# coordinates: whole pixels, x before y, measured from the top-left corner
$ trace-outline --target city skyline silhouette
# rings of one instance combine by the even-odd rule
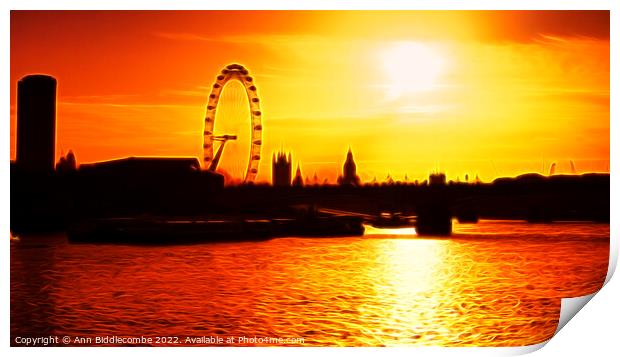
[[[394,180],[423,181],[433,169],[445,172],[450,180],[464,180],[465,174],[489,182],[498,177],[534,172],[548,174],[551,163],[556,163],[555,173],[609,172],[609,85],[607,79],[609,54],[606,12],[583,12],[580,23],[563,24],[576,15],[552,11],[536,19],[525,11],[509,15],[496,12],[443,13],[423,12],[385,13],[385,17],[366,23],[366,13],[295,13],[285,21],[279,12],[232,12],[228,14],[203,12],[137,13],[130,24],[124,21],[130,13],[84,12],[58,12],[41,17],[41,13],[24,11],[13,13],[11,83],[30,73],[46,73],[58,78],[57,141],[55,163],[62,153],[72,149],[79,164],[136,156],[203,157],[202,128],[210,91],[222,67],[235,61],[248,66],[255,77],[264,114],[264,143],[261,154],[268,158],[283,142],[310,175],[316,173],[321,182],[336,183],[348,146],[353,146],[362,183],[389,176]],[[197,21],[224,16],[231,24],[230,34],[214,34],[196,27]],[[162,57],[174,64],[166,66],[157,56],[137,59],[127,47],[137,42],[156,51],[178,48]],[[250,141],[247,137],[225,145],[223,165],[239,161],[238,166],[247,166],[245,148],[234,161],[225,156]],[[93,56],[90,52],[71,52],[84,36],[102,40],[97,48],[102,57]],[[277,31],[267,23],[257,27],[236,26],[241,18],[279,19],[285,26]],[[516,25],[493,34],[491,25],[500,19],[531,21],[533,27],[527,31]],[[15,158],[16,91],[11,85],[11,159]],[[407,37],[397,25],[412,19],[425,20],[427,36],[415,25]],[[348,24],[331,34],[310,24],[321,17],[329,24]],[[269,160],[261,160],[256,182],[270,182]],[[55,34],[50,44],[39,43],[38,25]],[[348,29],[358,28],[383,34],[362,40]],[[446,33],[444,27],[451,23],[468,30],[457,36]],[[71,24],[90,23],[83,34],[70,33]],[[191,51],[210,51],[206,61],[197,61]],[[126,35],[122,42],[109,42],[120,30]],[[166,15],[175,29],[157,24]],[[294,29],[293,18],[308,24]],[[56,47],[45,56],[38,55],[49,46]],[[221,102],[222,111],[237,104]],[[521,87],[522,80],[531,80],[531,87]],[[144,32],[135,33],[136,25],[144,26]],[[524,61],[519,60],[519,47],[523,49]],[[577,74],[589,70],[587,78]],[[119,64],[106,69],[107,62]],[[352,45],[338,49],[343,42]]]

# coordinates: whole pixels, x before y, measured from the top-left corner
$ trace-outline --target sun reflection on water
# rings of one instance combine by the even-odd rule
[[[380,298],[387,302],[384,307],[382,321],[375,329],[374,335],[378,336],[381,345],[396,345],[418,343],[421,338],[432,337],[424,332],[429,330],[428,321],[435,320],[436,308],[439,302],[436,298],[438,292],[442,290],[441,282],[436,275],[445,260],[447,252],[446,241],[439,240],[399,239],[392,239],[383,241],[374,266],[380,267],[380,277],[373,280],[377,282],[374,288]]]
[[[417,234],[415,228],[411,227],[401,228],[376,228],[370,225],[364,225],[365,230],[364,232],[364,236],[406,236],[414,236]]]

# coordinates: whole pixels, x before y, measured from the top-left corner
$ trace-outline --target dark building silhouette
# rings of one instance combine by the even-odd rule
[[[55,127],[56,105],[56,89],[57,83],[55,78],[45,75],[28,75],[18,81],[17,96],[17,138],[16,163],[20,169],[33,172],[50,172],[54,170],[55,150]]]
[[[183,157],[176,158],[162,157],[129,157],[124,158],[80,165],[79,171],[84,174],[111,177],[115,176],[124,177],[128,179],[136,179],[139,177],[143,180],[156,180],[166,175],[178,175],[183,177],[190,173],[200,172],[200,165],[197,159],[192,157],[185,158]],[[218,174],[211,174],[215,177],[222,176]]]
[[[352,152],[350,147],[349,149],[346,160],[343,167],[343,175],[338,177],[338,183],[342,185],[347,185],[360,186],[360,179],[358,175],[357,177],[356,170],[356,165],[354,161]]]
[[[283,152],[274,153],[272,159],[272,182],[273,186],[280,187],[287,187],[291,186],[291,182],[292,174],[291,168],[292,164],[291,159],[291,155],[289,152],[288,156]]]
[[[429,184],[433,186],[445,185],[446,183],[446,175],[443,173],[431,173],[429,176]]]
[[[73,198],[71,206],[76,207],[71,216],[71,220],[80,220],[95,217],[133,217],[142,215],[171,216],[197,214],[213,209],[211,202],[212,196],[224,189],[224,176],[216,172],[200,169],[200,161],[194,157],[129,157],[120,159],[94,163],[81,164],[75,174],[62,176],[69,185],[66,189]]]
[[[300,165],[298,164],[295,177],[292,184],[295,187],[303,187],[304,183],[301,172]]]
[[[56,164],[56,171],[60,174],[75,172],[77,169],[77,164],[74,153],[70,150],[67,154],[66,156],[62,156]]]

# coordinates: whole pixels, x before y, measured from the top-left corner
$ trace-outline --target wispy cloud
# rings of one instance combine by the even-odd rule
[[[152,35],[163,38],[172,40],[193,41],[219,41],[218,38],[209,37],[187,32],[180,33],[160,32],[156,32]]]
[[[153,35],[158,37],[172,40],[187,41],[224,42],[222,43],[247,44],[251,43],[260,45],[277,46],[287,45],[297,43],[326,43],[326,38],[321,36],[313,35],[282,35],[264,34],[230,35],[218,36],[216,37],[186,32],[154,32]]]
[[[211,88],[204,86],[197,86],[192,89],[168,89],[160,91],[159,94],[162,96],[177,96],[196,97],[205,98],[209,95]]]
[[[140,96],[139,94],[106,94],[104,95],[81,95],[67,96],[63,96],[63,99],[71,101],[79,102],[83,101],[87,102],[100,101],[120,101],[128,99],[133,99]]]
[[[120,108],[133,109],[156,108],[195,108],[197,105],[192,105],[172,103],[122,103],[100,102],[79,102],[63,101],[59,101],[59,105],[73,106],[90,107],[99,107],[103,106],[105,107]]]

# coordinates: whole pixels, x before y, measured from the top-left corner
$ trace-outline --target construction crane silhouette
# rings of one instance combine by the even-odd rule
[[[218,136],[213,136],[211,140],[216,141],[222,142],[221,143],[217,152],[208,169],[210,171],[216,171],[225,145],[228,140],[236,140],[238,136],[234,135],[222,135]]]

